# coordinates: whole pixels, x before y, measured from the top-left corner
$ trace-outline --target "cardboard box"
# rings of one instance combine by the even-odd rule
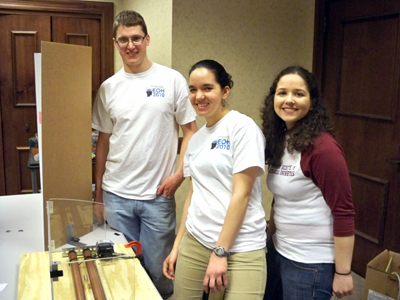
[[[391,274],[395,272],[400,275],[400,253],[384,250],[384,251],[371,260],[368,264],[367,267],[364,295],[363,299],[366,300],[368,299],[368,291],[372,290],[395,299],[397,299],[400,292],[399,289],[399,285],[398,276]]]

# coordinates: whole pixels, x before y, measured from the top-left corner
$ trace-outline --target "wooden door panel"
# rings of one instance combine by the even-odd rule
[[[387,209],[389,186],[389,181],[380,179],[354,172],[350,172],[350,175],[353,192],[354,206],[357,213],[356,224],[357,234],[365,239],[378,246],[382,246],[384,238],[384,228]],[[362,201],[364,199],[375,199],[375,201],[370,201],[366,203]]]
[[[1,86],[1,108],[5,186],[5,194],[18,194],[32,191],[30,171],[27,167],[29,144],[29,138],[34,136],[37,131],[34,67],[33,58],[35,52],[40,52],[40,41],[45,40],[50,41],[50,18],[46,16],[8,15],[0,15],[0,38],[1,58],[0,78]]]
[[[101,82],[101,25],[99,20],[93,19],[88,19],[72,17],[52,17],[52,41],[56,42],[80,45],[88,46],[92,47],[92,105]]]
[[[395,122],[396,110],[396,103],[398,87],[398,68],[396,71],[396,54],[398,57],[398,47],[397,42],[399,22],[399,14],[382,17],[369,17],[353,19],[342,21],[342,35],[341,44],[337,45],[342,48],[342,58],[339,62],[340,66],[338,94],[336,113],[352,116],[359,116],[391,121]]]
[[[354,205],[356,210],[356,242],[353,260],[353,270],[364,277],[367,262],[385,248],[395,251],[400,251],[400,237],[398,233],[400,226],[400,173],[397,167],[388,163],[386,159],[400,160],[399,82],[400,78],[400,2],[393,0],[376,1],[372,0],[318,0],[319,14],[323,16],[316,29],[318,41],[324,42],[315,46],[316,59],[315,73],[320,75],[319,80],[321,84],[322,94],[333,117],[337,133],[336,137],[344,150],[352,184]]]

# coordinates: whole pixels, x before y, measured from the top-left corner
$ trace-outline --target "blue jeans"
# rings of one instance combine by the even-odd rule
[[[282,300],[283,298],[282,284],[279,266],[277,259],[278,253],[274,246],[272,237],[267,244],[267,251],[266,255],[267,265],[267,281],[266,288],[263,300]]]
[[[152,200],[138,200],[128,199],[121,197],[109,192],[103,191],[103,197],[105,205],[105,211],[108,224],[113,228],[123,233],[128,241],[139,241],[142,246],[142,253],[146,267],[150,274],[154,284],[161,296],[165,299],[169,297],[173,292],[173,283],[163,275],[163,262],[172,249],[175,236],[176,215],[175,210],[175,199],[169,199],[161,195]]]
[[[281,276],[283,292],[283,300],[330,300],[332,296],[332,286],[335,268],[334,263],[326,263],[306,264],[293,261],[288,259],[277,253],[277,259],[279,266]]]

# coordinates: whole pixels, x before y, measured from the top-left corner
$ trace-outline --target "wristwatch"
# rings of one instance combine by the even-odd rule
[[[213,248],[214,253],[219,257],[226,257],[230,255],[230,253],[226,251],[223,247],[220,246],[218,247]]]

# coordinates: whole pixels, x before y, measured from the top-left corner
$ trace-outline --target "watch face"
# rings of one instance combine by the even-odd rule
[[[217,247],[213,249],[213,250],[217,256],[221,257],[225,256],[229,256],[229,253],[225,251],[226,250],[222,247]]]

